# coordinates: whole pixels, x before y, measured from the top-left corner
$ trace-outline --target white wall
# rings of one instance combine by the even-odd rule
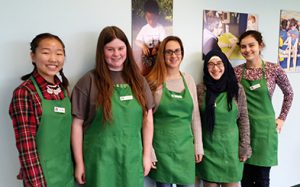
[[[0,0],[0,61],[1,65],[0,76],[0,111],[2,123],[0,127],[0,187],[17,187],[22,185],[15,179],[19,166],[12,125],[8,115],[8,108],[13,89],[20,83],[20,76],[31,71],[32,67],[29,55],[29,43],[34,36],[42,32],[49,32],[59,35],[66,44],[67,59],[65,66],[65,73],[71,82],[71,87],[89,69],[94,67],[95,51],[98,34],[102,28],[108,25],[116,25],[123,29],[131,41],[131,0],[89,0],[85,1],[75,0],[39,0],[28,0],[24,1],[16,0]],[[276,62],[277,58],[278,36],[280,10],[297,10],[300,5],[300,1],[294,0],[285,1],[279,0],[254,0],[250,1],[230,0],[221,1],[217,0],[174,0],[174,34],[182,38],[185,48],[185,57],[182,70],[191,73],[197,82],[200,82],[202,75],[201,71],[202,67],[201,53],[202,35],[202,15],[203,9],[212,9],[248,13],[255,13],[259,15],[259,30],[263,33],[266,45],[263,55],[266,60]],[[300,90],[296,86],[296,82],[300,80],[300,74],[290,73],[288,75],[294,89],[295,97],[293,105],[280,137],[279,150],[279,166],[273,167],[271,171],[271,187],[285,187],[300,184],[300,137],[298,133],[300,129],[297,118]],[[282,99],[282,95],[278,88],[273,97],[274,105],[278,114]],[[146,186],[153,186],[148,180]]]

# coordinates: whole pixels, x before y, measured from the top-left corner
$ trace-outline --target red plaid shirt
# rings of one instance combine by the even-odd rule
[[[41,118],[42,112],[41,100],[32,82],[29,78],[28,80],[24,81],[21,85],[14,90],[13,96],[10,104],[9,113],[12,120],[16,140],[16,144],[19,154],[19,159],[21,166],[19,174],[17,179],[23,179],[25,187],[43,187],[47,185],[45,180],[37,151],[36,142],[36,135]],[[33,74],[33,76],[39,86],[43,96],[47,100],[60,100],[64,98],[64,93],[60,92],[58,95],[50,94],[46,91],[46,87],[49,83],[40,75],[39,75],[36,70]],[[56,84],[61,84],[60,80],[56,76],[55,80]]]

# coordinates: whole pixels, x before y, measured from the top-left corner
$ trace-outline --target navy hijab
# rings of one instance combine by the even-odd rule
[[[216,98],[219,94],[223,92],[227,92],[227,102],[228,110],[229,112],[232,108],[232,103],[233,97],[238,97],[238,83],[232,66],[225,54],[218,50],[213,50],[208,53],[205,57],[203,70],[204,74],[203,80],[205,85],[207,89],[206,94],[206,111],[204,116],[204,120],[205,120],[204,126],[208,131],[211,135],[212,133],[214,128],[215,118],[215,102]],[[212,78],[208,71],[208,63],[212,56],[218,56],[222,61],[224,65],[224,72],[220,79],[216,80]]]

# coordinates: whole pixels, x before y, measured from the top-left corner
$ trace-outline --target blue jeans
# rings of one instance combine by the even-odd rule
[[[271,167],[266,167],[258,166],[247,164],[244,165],[243,177],[241,182],[241,186],[244,187],[269,187],[270,181],[270,171]]]
[[[172,184],[168,183],[164,183],[156,182],[156,187],[172,187]],[[194,184],[190,185],[182,185],[176,184],[176,187],[194,187]]]

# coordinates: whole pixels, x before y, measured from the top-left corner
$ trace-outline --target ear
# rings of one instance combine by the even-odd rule
[[[35,62],[35,58],[36,58],[34,53],[32,51],[30,54],[32,62],[34,63]]]

